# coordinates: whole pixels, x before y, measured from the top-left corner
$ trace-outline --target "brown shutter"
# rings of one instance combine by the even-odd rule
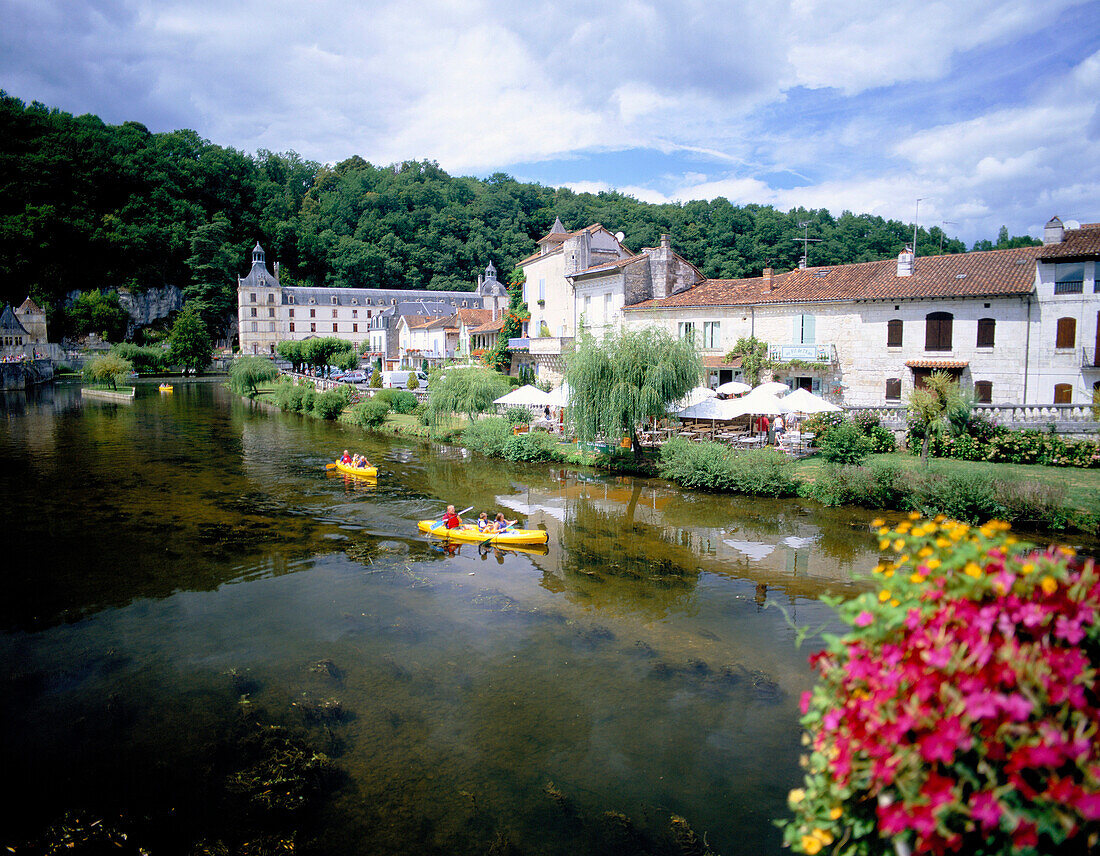
[[[995,319],[991,318],[983,318],[978,320],[976,347],[993,347],[995,340]]]
[[[901,319],[891,319],[888,323],[887,347],[901,347],[903,339],[903,323]]]
[[[901,396],[901,379],[897,378],[890,378],[886,380],[886,390],[885,397],[887,401],[893,401],[900,400]]]
[[[1071,317],[1064,317],[1057,320],[1056,348],[1061,349],[1075,348],[1076,334],[1076,319]]]
[[[926,315],[926,340],[925,351],[950,351],[952,347],[952,327],[953,317],[950,313],[942,312],[937,312]]]
[[[1072,384],[1056,384],[1054,388],[1054,404],[1068,404],[1072,403]]]
[[[992,382],[988,381],[976,381],[974,387],[975,403],[991,403],[992,399]]]

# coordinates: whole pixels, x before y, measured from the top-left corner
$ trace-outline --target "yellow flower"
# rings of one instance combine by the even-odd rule
[[[925,579],[924,575],[917,573],[913,573],[909,578],[910,582],[915,584],[919,584],[924,583]]]
[[[882,537],[888,536],[891,532],[890,527],[883,526],[878,529],[877,534]]]
[[[905,545],[905,541],[899,538],[895,540],[893,544],[894,550],[899,552],[903,549]]]
[[[801,802],[805,797],[805,789],[797,788],[790,791],[788,797],[788,801],[791,805],[795,805]]]
[[[912,524],[908,522],[901,522],[897,527],[897,531],[902,534],[906,533],[912,528]]]
[[[900,606],[900,601],[896,599],[894,599],[890,601],[890,606],[895,607],[895,608],[899,606]]]
[[[931,547],[925,546],[918,551],[917,556],[922,559],[932,555],[934,551],[933,551]]]
[[[891,594],[889,590],[884,589],[879,592],[878,598],[880,602],[885,602],[889,600],[891,596]]]
[[[943,514],[937,514],[933,519],[937,524],[941,524],[948,518]]]
[[[888,538],[884,538],[879,541],[879,548],[882,552],[890,548],[890,541]]]
[[[908,519],[914,521],[920,519],[921,516],[919,512],[909,512]]]
[[[1041,587],[1044,592],[1049,595],[1053,594],[1058,589],[1058,583],[1054,578],[1048,575],[1043,578],[1040,584]]]
[[[950,541],[945,538],[941,537],[937,538],[935,542],[938,547],[943,548],[950,546]]]
[[[902,554],[897,561],[898,564],[904,564],[908,562],[910,558],[909,554]]]
[[[829,815],[830,819],[834,821],[840,819],[843,813],[842,808],[838,806],[831,809]]]
[[[885,521],[881,518],[876,518],[871,522],[871,526],[876,529],[885,526]]]
[[[1022,575],[1028,575],[1032,573],[1035,569],[1034,563],[1026,563],[1022,565],[1020,571]]]
[[[888,579],[894,576],[895,572],[893,568],[887,568],[884,572],[884,577]]]
[[[813,836],[821,841],[823,845],[827,846],[833,842],[834,838],[833,834],[827,830],[822,830],[818,828],[815,828],[812,834]]]
[[[801,841],[802,851],[810,856],[818,853],[822,848],[822,843],[818,838],[811,836],[802,836]]]
[[[982,574],[982,568],[973,561],[966,562],[964,569],[964,573],[973,578],[979,578]]]
[[[941,560],[937,558],[932,558],[926,563],[926,567],[930,570],[934,570],[941,566]]]

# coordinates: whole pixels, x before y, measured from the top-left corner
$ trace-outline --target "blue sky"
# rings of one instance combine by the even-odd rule
[[[218,0],[0,0],[0,87],[17,97],[118,122],[137,119],[155,131],[191,127],[211,141],[252,152],[265,147],[331,163],[356,154],[376,163],[430,158],[455,175],[506,172],[520,179],[595,191],[614,188],[652,202],[724,196],[734,202],[851,210],[911,221],[918,196],[921,224],[957,223],[946,229],[967,241],[994,236],[1000,226],[1037,235],[1050,215],[1097,222],[1100,211],[1100,0],[937,2],[933,0],[757,0],[751,4],[692,0],[598,4],[573,0],[374,0],[369,2]]]

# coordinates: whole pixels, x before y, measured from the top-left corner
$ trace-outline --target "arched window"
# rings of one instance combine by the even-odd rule
[[[888,322],[887,337],[887,347],[901,347],[903,342],[903,323],[901,319],[893,319]]]
[[[926,340],[925,351],[950,351],[952,347],[952,336],[953,314],[945,312],[936,312],[926,315]]]
[[[976,381],[974,384],[974,397],[976,403],[983,403],[987,404],[992,402],[992,382],[988,381]]]
[[[978,320],[976,347],[993,347],[995,340],[995,319],[991,318],[983,318]]]
[[[886,381],[886,390],[885,397],[887,401],[900,401],[901,397],[901,378],[888,378]]]
[[[1061,383],[1054,386],[1054,404],[1068,404],[1072,403],[1072,384]]]
[[[1056,341],[1056,348],[1061,349],[1071,349],[1075,347],[1076,341],[1076,319],[1071,317],[1058,318],[1057,324]]]
[[[338,302],[338,298],[336,296],[332,296],[331,299],[331,304],[336,306]]]

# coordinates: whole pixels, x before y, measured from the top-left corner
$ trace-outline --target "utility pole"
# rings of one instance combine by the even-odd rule
[[[942,250],[944,237],[944,231],[941,227],[940,246],[940,254],[942,254]],[[958,223],[954,221],[948,221],[944,220],[946,221],[941,221],[942,226],[951,225],[958,225]]]
[[[799,221],[798,226],[804,230],[804,234],[803,238],[794,240],[803,242],[804,250],[802,261],[802,267],[808,267],[808,243],[813,242],[822,242],[824,239],[812,239],[808,238],[808,227],[811,221]]]

